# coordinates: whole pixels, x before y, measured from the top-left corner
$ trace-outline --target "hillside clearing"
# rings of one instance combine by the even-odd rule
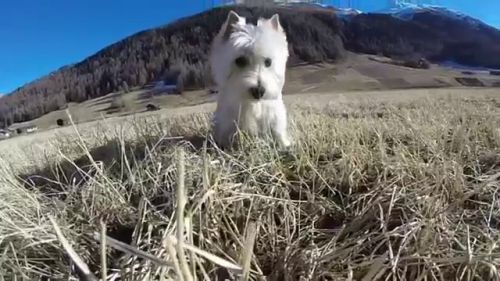
[[[298,280],[499,280],[500,198],[499,194],[500,152],[500,98],[496,89],[414,90],[364,93],[291,95],[287,97],[296,144],[290,153],[279,151],[269,142],[245,140],[237,150],[225,152],[205,143],[212,104],[82,124],[77,135],[72,127],[53,130],[0,142],[0,247],[3,251],[0,267],[5,278],[37,280],[44,276],[56,279],[74,279],[76,274],[48,216],[52,217],[72,246],[98,277],[105,262],[109,280],[190,280],[190,274],[201,280],[235,280],[231,265],[240,267],[254,280]],[[100,221],[105,222],[107,234],[170,264],[178,262],[178,266],[160,266],[151,259],[121,253],[108,247],[105,260],[100,259],[100,244],[88,236],[100,231]],[[179,241],[217,256],[225,262],[203,254],[175,246]],[[180,181],[185,183],[186,196],[177,193]],[[187,205],[183,214],[175,212],[185,198]],[[178,236],[179,227],[186,230]]]

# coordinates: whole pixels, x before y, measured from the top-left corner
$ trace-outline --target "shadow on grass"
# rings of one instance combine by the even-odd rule
[[[104,145],[90,149],[87,154],[73,160],[65,160],[54,164],[50,164],[46,167],[27,174],[22,174],[18,176],[24,183],[27,188],[36,188],[48,195],[59,195],[58,192],[63,192],[66,186],[71,185],[77,185],[88,180],[97,173],[96,168],[102,169],[108,172],[112,172],[117,169],[121,169],[125,158],[132,166],[145,160],[148,156],[146,151],[154,149],[159,150],[179,145],[184,145],[194,150],[199,150],[203,148],[204,144],[207,139],[203,136],[194,135],[190,136],[175,137],[162,139],[156,138],[151,138],[139,143],[128,142],[123,144],[116,140],[111,141]]]
[[[124,144],[117,140],[111,141],[104,145],[90,149],[87,154],[73,160],[64,160],[53,164],[49,164],[45,167],[27,174],[17,175],[27,189],[36,190],[48,197],[64,201],[68,198],[68,194],[78,189],[85,188],[98,178],[101,173],[105,176],[123,183],[125,187],[131,175],[126,172],[128,166],[133,171],[140,169],[140,165],[156,166],[149,164],[161,161],[158,157],[162,157],[162,153],[177,146],[181,146],[193,151],[197,151],[203,149],[205,142],[210,146],[210,142],[203,136],[195,135],[171,138],[150,138],[140,143],[129,142]],[[109,230],[109,236],[126,243],[131,243],[135,223],[119,223],[115,222]],[[130,199],[131,206],[139,208],[141,199]]]

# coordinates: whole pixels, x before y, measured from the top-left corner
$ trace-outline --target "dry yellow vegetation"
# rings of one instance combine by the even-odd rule
[[[0,143],[0,224],[1,274],[6,280],[51,278],[74,280],[78,274],[74,263],[87,265],[92,276],[110,280],[313,280],[499,280],[500,252],[500,106],[498,90],[449,90],[416,90],[367,93],[300,95],[287,97],[293,122],[291,128],[297,144],[289,151],[278,151],[271,142],[246,139],[234,151],[222,151],[211,145],[208,136],[211,105],[207,105],[89,123],[12,139]],[[105,231],[109,238],[102,254],[100,233]]]

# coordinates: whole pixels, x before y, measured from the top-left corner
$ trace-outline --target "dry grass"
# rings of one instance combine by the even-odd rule
[[[45,164],[23,169],[7,165],[14,159],[2,159],[0,183],[0,270],[5,280],[23,278],[34,281],[45,275],[54,279],[75,280],[78,271],[73,263],[81,258],[95,276],[103,280],[102,267],[107,268],[107,280],[262,280],[304,280],[499,280],[500,179],[500,108],[497,102],[488,98],[439,97],[413,101],[345,102],[321,109],[297,106],[293,111],[293,131],[298,143],[290,152],[279,151],[271,143],[255,140],[243,141],[235,151],[220,151],[203,138],[208,134],[208,115],[202,114],[171,120],[146,118],[80,135],[60,135],[44,149],[48,156]],[[106,243],[106,259],[102,258],[101,242]],[[105,240],[98,233],[107,233]]]

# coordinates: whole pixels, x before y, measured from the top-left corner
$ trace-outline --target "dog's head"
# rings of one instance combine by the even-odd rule
[[[285,80],[285,73],[288,56],[288,46],[285,33],[281,25],[277,13],[268,19],[259,19],[257,25],[247,24],[245,18],[238,15],[234,11],[230,11],[226,20],[218,34],[214,40],[210,56],[211,70],[215,81],[220,90],[232,95],[239,95],[243,99],[274,99],[281,98],[281,93]]]

